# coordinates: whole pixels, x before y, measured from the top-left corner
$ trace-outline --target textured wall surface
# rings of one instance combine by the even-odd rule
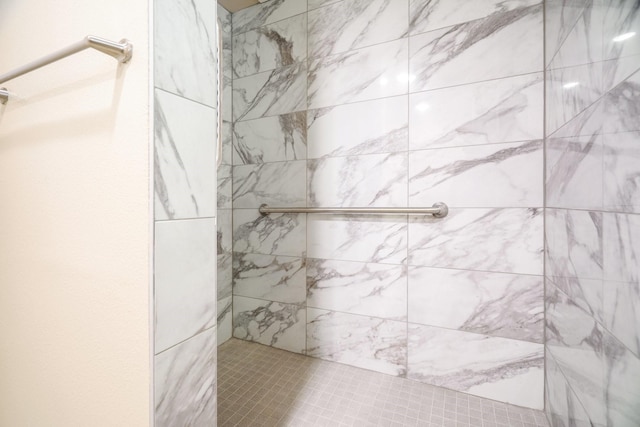
[[[155,246],[154,269],[155,326],[154,369],[155,427],[197,425],[214,426],[216,421],[216,354],[217,350],[216,311],[216,172],[217,74],[216,3],[208,0],[154,0],[154,142]]]
[[[150,260],[151,230],[149,183],[151,177],[149,136],[148,2],[117,0],[111,2],[8,0],[0,2],[1,51],[0,73],[4,73],[77,42],[89,33],[116,41],[126,37],[134,44],[133,60],[120,66],[113,58],[87,50],[0,85],[9,88],[12,98],[6,106],[0,105],[0,315],[0,425],[17,427],[38,426],[148,426],[150,422]]]
[[[543,406],[543,13],[541,0],[503,1],[346,0],[323,1],[274,0],[233,14],[233,335],[247,340],[539,409]],[[256,210],[263,203],[280,206],[430,206],[439,200],[449,204],[451,211],[446,219],[405,216],[338,216],[283,214],[261,217]]]
[[[547,251],[546,274],[546,411],[554,426],[640,426],[640,215],[640,24],[640,4],[636,1],[596,1],[574,2],[548,0],[546,7],[546,98],[546,169],[546,229]]]

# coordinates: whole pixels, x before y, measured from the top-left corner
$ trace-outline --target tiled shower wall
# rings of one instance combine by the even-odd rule
[[[546,411],[553,426],[640,426],[640,107],[640,3],[634,0],[606,1],[571,1],[547,0],[546,19],[546,64],[547,70],[546,141],[546,228],[547,250],[546,285]]]
[[[154,371],[155,426],[215,425],[216,415],[216,192],[215,151],[217,114],[216,63],[216,2],[209,0],[154,0],[154,158],[155,230],[154,277],[155,320]]]
[[[543,408],[543,6],[540,0],[501,1],[353,0],[274,0],[233,14],[233,335],[239,338],[533,408]],[[257,210],[262,202],[274,206],[430,206],[440,200],[450,205],[450,215],[444,219],[408,216],[339,216],[284,214],[261,217]]]

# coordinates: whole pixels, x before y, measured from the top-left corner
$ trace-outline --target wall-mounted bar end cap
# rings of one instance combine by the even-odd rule
[[[6,104],[9,98],[9,92],[5,89],[7,88],[0,88],[0,104]]]
[[[449,212],[448,206],[444,203],[442,202],[438,202],[432,205],[433,208],[438,208],[439,212],[432,214],[436,218],[443,218],[447,216]]]
[[[130,60],[131,60],[133,53],[133,45],[129,40],[125,39],[121,39],[119,43],[124,45],[122,57],[117,59],[122,63],[126,63]]]
[[[265,212],[265,209],[268,208],[268,205],[263,203],[263,204],[260,205],[259,210],[260,214],[263,216],[267,216],[270,214],[267,212]]]

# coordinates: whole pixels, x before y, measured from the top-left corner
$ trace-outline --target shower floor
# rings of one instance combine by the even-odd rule
[[[412,426],[495,427],[549,427],[543,412],[510,405],[412,381],[340,364],[316,359],[233,338],[218,348],[218,426],[263,426],[267,427],[284,426],[304,427],[309,426]]]

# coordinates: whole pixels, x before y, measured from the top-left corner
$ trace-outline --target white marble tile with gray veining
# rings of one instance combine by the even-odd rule
[[[495,16],[507,12],[511,12],[528,7],[539,4],[541,0],[475,0],[471,3],[466,0],[410,0],[410,34],[415,35],[421,33],[455,25],[491,16]]]
[[[409,265],[479,270],[539,275],[543,274],[543,209],[486,209],[477,208],[473,209],[452,209],[444,220],[427,217],[409,217]]]
[[[545,0],[545,31],[544,35],[545,41],[545,65],[548,66],[558,50],[571,31],[577,21],[581,16],[585,8],[591,4],[593,0]]]
[[[373,206],[384,207],[388,206],[403,207],[407,205],[407,177],[408,157],[407,153],[393,153],[316,159],[308,161],[308,202],[310,206],[324,207],[329,206],[345,206],[358,207]]]
[[[607,425],[616,426],[635,426],[640,425],[640,390],[637,386],[640,382],[640,359],[605,330],[603,339],[604,345],[604,361],[605,395],[607,399]]]
[[[260,27],[250,31],[235,35],[233,39],[233,75],[237,78],[267,71],[305,61],[307,57],[307,14],[301,14],[278,22]]]
[[[475,395],[535,409],[543,409],[544,359],[544,345],[540,344],[483,335],[428,326],[409,324],[408,331],[408,367],[407,378]]]
[[[258,27],[276,22],[306,12],[307,8],[306,2],[301,0],[270,0],[270,1],[258,4],[241,10],[232,14],[232,23],[234,35],[258,28]]]
[[[211,420],[215,420],[217,416],[216,375],[217,352],[215,327],[199,334],[192,338],[154,357],[154,418],[156,427],[191,426],[200,426],[211,425]]]
[[[409,114],[410,120],[410,146],[411,150],[420,149],[472,145],[541,139],[543,135],[543,73],[530,74],[412,94],[410,98]]]
[[[306,188],[306,164],[305,160],[270,163],[265,163],[254,165],[241,165],[233,167],[233,208],[258,208],[265,203],[274,207],[305,206]]]
[[[368,215],[351,216],[308,214],[307,239],[308,257],[313,258],[396,264],[406,263],[407,253],[407,216],[376,216]]]
[[[305,110],[307,106],[306,92],[307,88],[307,68],[305,63],[296,63],[296,64],[270,71],[242,78],[234,79],[233,84],[233,118],[235,122]]]
[[[304,303],[306,298],[306,283],[305,260],[297,257],[272,256],[268,255],[235,253],[233,264],[233,291],[236,295],[286,303]]]
[[[309,108],[313,109],[354,102],[399,95],[407,93],[409,76],[407,72],[408,48],[407,38],[330,56],[310,60],[309,65],[308,90],[308,98]]]
[[[311,10],[326,6],[340,2],[344,1],[342,0],[309,0],[307,1],[308,5],[308,9]]]
[[[487,335],[543,343],[544,306],[543,301],[544,287],[543,278],[538,276],[420,267],[410,267],[408,284],[409,322],[479,333]]]
[[[307,306],[316,308],[395,320],[407,320],[407,275],[406,266],[317,259],[307,259]]]
[[[602,301],[604,316],[603,325],[619,340],[640,358],[640,283],[634,282],[604,281]]]
[[[232,220],[232,211],[229,209],[219,209],[217,212],[217,254],[230,253],[232,250],[232,238],[231,234]]]
[[[237,296],[233,297],[233,337],[241,339],[251,341],[298,353],[304,353],[305,347],[305,329],[306,309],[303,304],[287,304]]]
[[[599,7],[604,25],[603,31],[604,45],[604,59],[616,59],[640,54],[640,8],[637,1],[608,1]],[[598,5],[598,1],[594,4]]]
[[[445,202],[451,207],[536,207],[543,206],[543,150],[542,141],[530,141],[519,143],[508,143],[414,151],[409,153],[409,202],[412,207],[429,206],[436,202]],[[477,186],[478,182],[482,182],[482,189]]]
[[[291,160],[300,160],[306,158],[307,144],[307,112],[297,112],[289,114],[239,122],[234,125],[234,147],[233,160],[234,164],[250,164]]]
[[[546,203],[548,207],[556,207],[580,209],[601,209],[603,205],[603,135],[595,134],[580,136],[559,138],[554,136],[546,140]]]
[[[217,209],[232,209],[232,166],[230,165],[222,164],[217,171]]]
[[[382,153],[395,153],[408,150],[408,127],[409,123],[407,106],[408,100],[406,95],[312,110],[308,110],[308,158],[313,158]]]
[[[397,39],[407,35],[408,21],[408,6],[409,0],[345,0],[309,12],[309,57],[314,58],[340,53]]]
[[[155,220],[213,217],[216,211],[215,169],[210,166],[215,157],[216,119],[216,110],[163,91],[155,90],[154,141],[155,170],[154,174]]]
[[[593,135],[603,133],[603,121],[605,110],[605,101],[606,97],[602,97],[565,122],[562,116],[563,112],[563,108],[559,106],[545,108],[545,114],[559,114],[556,118],[559,128],[552,131],[548,128],[546,129],[547,137],[560,138],[569,138],[577,136],[583,136],[587,137]],[[547,120],[551,119],[547,116]]]
[[[635,132],[640,131],[640,104],[637,99],[640,99],[640,71],[638,71],[609,91],[604,98],[602,113],[603,133]],[[640,57],[634,57],[639,65],[640,67]]]
[[[271,214],[267,216],[262,216],[257,209],[233,209],[233,229],[234,252],[253,253],[272,255],[279,255],[305,257],[306,248],[306,214]]]
[[[154,294],[155,298],[155,352],[158,353],[205,330],[214,326],[216,321],[216,274],[215,243],[215,219],[198,219],[182,221],[167,221],[157,222],[155,226]]]
[[[479,20],[437,30],[411,37],[410,44],[410,91],[414,92],[528,73],[539,72],[543,70],[542,15],[542,5],[539,4],[489,16]]]
[[[218,300],[232,296],[232,253],[217,253],[217,290]]]
[[[154,4],[154,66],[153,70],[156,87],[212,107],[216,107],[216,74],[217,70],[216,47],[216,3],[204,0],[156,0]]]
[[[217,334],[218,346],[229,340],[232,336],[232,300],[233,298],[230,294],[229,296],[218,300],[217,307],[217,326],[216,324]]]
[[[406,360],[407,356],[406,339],[406,323],[402,322],[329,311],[312,308],[307,308],[307,355],[313,357],[342,363],[366,369],[398,376],[404,376],[406,372]]]
[[[640,213],[640,132],[626,132],[622,133],[604,135],[604,209],[609,210],[636,213]]]
[[[638,268],[640,259],[640,215],[608,213],[603,214],[603,227],[602,231],[603,241],[602,247],[603,255],[603,269],[604,279],[630,283],[640,283],[640,269]]]

